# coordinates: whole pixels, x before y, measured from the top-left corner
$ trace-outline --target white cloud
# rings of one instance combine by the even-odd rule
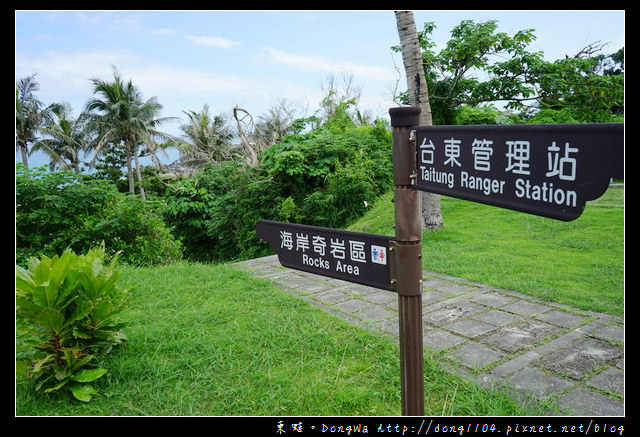
[[[195,69],[164,64],[145,64],[130,67],[126,71],[131,77],[133,82],[140,86],[145,96],[164,94],[172,94],[186,96],[201,96],[205,99],[207,95],[246,93],[250,92],[250,86],[244,78],[233,75],[224,75],[209,71]]]
[[[298,55],[269,47],[263,49],[264,54],[254,57],[258,61],[284,65],[312,72],[343,73],[353,74],[357,78],[367,78],[382,81],[387,81],[397,75],[392,69],[385,67],[349,62],[338,62],[324,56],[312,55]]]
[[[176,31],[172,29],[168,28],[156,28],[150,30],[151,34],[156,35],[172,35],[176,34]]]
[[[216,36],[197,36],[191,35],[184,37],[188,40],[196,44],[203,45],[209,47],[218,47],[228,49],[232,48],[240,43]]]
[[[139,86],[145,97],[157,96],[160,102],[168,109],[170,102],[175,101],[187,100],[197,102],[197,107],[183,107],[179,110],[197,110],[205,103],[209,103],[213,110],[230,111],[236,103],[243,105],[250,111],[255,111],[254,106],[263,106],[265,102],[274,103],[275,97],[290,98],[304,96],[319,90],[309,89],[303,85],[293,83],[280,78],[268,77],[256,77],[233,74],[222,74],[211,70],[174,66],[166,64],[143,64],[121,69],[122,77],[132,78],[133,83]],[[221,101],[230,102],[220,107],[215,103]]]

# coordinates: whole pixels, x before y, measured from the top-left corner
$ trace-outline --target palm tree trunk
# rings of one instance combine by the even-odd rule
[[[138,147],[137,144],[134,148],[135,169],[138,182],[139,186],[139,191],[142,199],[146,201],[145,191],[142,185],[142,180],[140,168],[139,159]]]
[[[127,166],[127,170],[129,190],[130,194],[135,194],[134,181],[132,165],[132,155],[131,146],[128,141],[125,141],[126,162]]]
[[[21,141],[18,142],[20,150],[23,163],[26,169],[28,169],[28,152],[27,145]]]
[[[427,87],[415,21],[412,11],[395,11],[398,33],[401,44],[403,61],[411,104],[421,109],[419,125],[426,126],[431,126],[433,122]],[[422,199],[422,206],[423,228],[431,230],[436,230],[444,226],[441,213],[440,196],[435,194],[423,191],[421,195]]]
[[[423,65],[415,21],[412,11],[395,11],[398,31],[402,49],[402,54],[410,100],[412,105],[421,108],[420,119],[420,125],[428,126],[432,125],[432,117]]]

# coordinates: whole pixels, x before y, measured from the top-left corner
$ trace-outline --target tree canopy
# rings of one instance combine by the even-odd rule
[[[432,33],[436,27],[434,22],[426,22],[418,33],[429,94],[435,124],[456,124],[456,115],[463,105],[475,106],[488,103],[502,103],[506,109],[518,112],[525,121],[541,110],[566,111],[576,122],[607,122],[620,120],[624,113],[624,48],[608,55],[601,53],[606,44],[591,43],[574,55],[551,62],[545,60],[542,52],[530,51],[529,46],[536,38],[534,29],[521,30],[512,35],[497,31],[499,23],[495,20],[477,23],[472,20],[464,20],[451,30],[451,38],[443,49],[436,53]],[[399,47],[394,45],[393,50],[400,51]]]

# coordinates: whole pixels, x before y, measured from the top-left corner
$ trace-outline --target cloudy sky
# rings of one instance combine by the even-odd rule
[[[185,118],[183,111],[199,111],[207,103],[212,113],[229,115],[236,104],[257,116],[265,112],[280,99],[287,99],[308,109],[308,116],[315,111],[322,96],[322,86],[330,76],[349,75],[361,90],[360,106],[375,115],[386,116],[398,82],[400,91],[407,87],[395,67],[402,69],[401,55],[391,52],[390,47],[399,43],[393,11],[311,11],[134,11],[17,11],[15,15],[15,80],[35,73],[41,88],[37,95],[44,103],[69,102],[77,115],[92,95],[91,78],[112,80],[114,66],[125,80],[131,79],[146,99],[155,96],[164,107],[161,116]],[[537,39],[529,49],[543,51],[547,59],[552,60],[574,54],[588,43],[596,42],[609,43],[604,52],[611,53],[624,46],[625,11],[616,11],[488,11],[438,11],[414,11],[418,29],[427,21],[434,21],[437,27],[433,37],[440,48],[450,37],[451,29],[465,19],[480,21],[495,19],[499,21],[499,30],[511,34],[519,30],[533,28]],[[167,132],[179,134],[179,122],[164,127]]]

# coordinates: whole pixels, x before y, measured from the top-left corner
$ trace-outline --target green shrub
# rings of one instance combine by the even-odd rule
[[[182,244],[177,241],[164,221],[155,211],[159,203],[124,194],[119,194],[115,202],[103,214],[90,217],[85,223],[84,231],[74,241],[73,247],[82,250],[101,241],[108,242],[108,250],[109,254],[121,253],[120,261],[136,265],[167,264],[182,258]]]
[[[108,372],[105,368],[99,367],[98,362],[111,351],[112,347],[126,340],[124,334],[118,330],[123,327],[114,317],[123,309],[127,301],[127,291],[117,287],[119,272],[115,267],[116,259],[107,265],[103,264],[104,247],[90,249],[86,255],[76,255],[68,249],[61,256],[30,258],[27,270],[16,265],[16,301],[19,324],[24,330],[19,338],[32,346],[27,360],[17,360],[16,370],[36,382],[36,390],[48,392],[64,389],[71,391],[76,398],[88,402],[97,391],[90,383]]]
[[[68,248],[81,253],[104,241],[107,254],[113,255],[121,250],[125,255],[121,261],[137,264],[165,263],[182,258],[182,246],[175,239],[160,216],[155,211],[158,206],[157,202],[145,201],[137,197],[118,192],[113,184],[106,181],[94,180],[85,176],[66,171],[48,172],[45,166],[27,170],[22,164],[16,164],[16,261],[22,266],[30,256],[59,254]]]

